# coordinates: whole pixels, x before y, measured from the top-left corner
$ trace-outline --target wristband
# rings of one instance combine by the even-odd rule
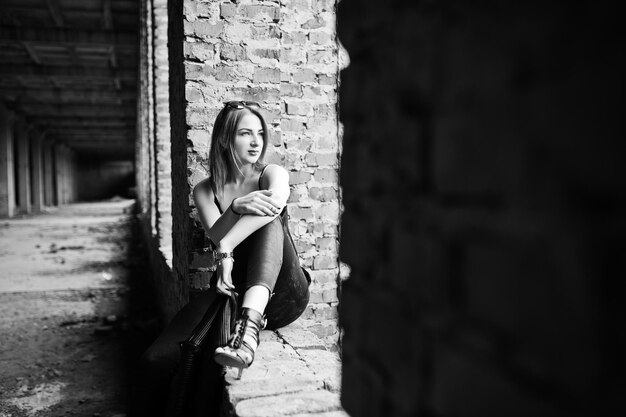
[[[232,258],[234,263],[234,252],[223,252],[213,251],[213,256],[214,260],[217,264],[221,264],[222,260],[228,258]]]
[[[236,199],[237,198],[233,199],[230,206],[230,210],[235,214],[239,216],[242,216],[242,214],[235,211],[234,206],[234,202]]]

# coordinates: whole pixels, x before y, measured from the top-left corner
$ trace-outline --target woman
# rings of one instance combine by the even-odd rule
[[[268,139],[267,126],[257,103],[244,101],[228,101],[215,120],[209,159],[211,177],[195,186],[193,195],[200,218],[206,233],[215,246],[214,257],[217,263],[216,288],[219,293],[229,295],[234,291],[243,295],[241,302],[241,313],[228,345],[217,348],[214,359],[221,365],[240,368],[240,373],[253,362],[255,350],[259,343],[258,333],[265,326],[264,313],[267,307],[267,324],[272,328],[284,327],[301,315],[308,301],[308,275],[301,268],[287,227],[286,206],[290,191],[288,171],[277,165],[263,165]],[[277,294],[275,302],[271,302],[276,287]]]
[[[259,341],[259,331],[266,326],[273,329],[285,326],[298,318],[308,304],[310,276],[300,267],[297,254],[287,226],[286,202],[289,196],[289,178],[286,170],[276,165],[263,165],[268,139],[267,126],[257,103],[245,101],[229,101],[217,116],[214,126],[209,157],[210,177],[200,182],[193,190],[193,196],[202,225],[212,243],[217,269],[212,279],[211,289],[193,300],[178,313],[164,331],[143,356],[144,379],[150,382],[139,390],[154,400],[167,398],[169,383],[176,372],[179,361],[179,342],[187,338],[217,294],[238,296],[241,309],[227,346],[208,346],[205,357],[210,355],[215,361],[212,365],[205,362],[200,382],[196,384],[196,412],[203,415],[209,390],[217,397],[215,375],[221,369],[214,364],[239,368],[239,375],[252,364]],[[156,415],[165,408],[152,400],[153,407],[141,411],[147,415]]]

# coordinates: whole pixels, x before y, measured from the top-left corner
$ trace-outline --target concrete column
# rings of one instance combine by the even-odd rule
[[[12,125],[12,116],[4,106],[0,103],[0,217],[10,217],[14,215],[15,211],[15,198],[14,175],[14,156],[12,132],[11,123]]]
[[[61,205],[65,203],[64,196],[65,183],[64,176],[64,160],[63,145],[55,145],[53,149],[54,162],[55,162],[54,170],[54,174],[56,185],[55,191],[56,193],[56,201],[57,205]]]
[[[52,157],[53,159],[52,145],[43,140],[42,147],[43,173],[43,177],[44,187],[43,185],[44,204],[47,206],[52,206],[55,204],[54,200],[55,196],[54,193],[53,162]]]
[[[26,213],[30,213],[32,209],[31,204],[30,168],[30,161],[29,152],[30,144],[28,131],[28,127],[22,123],[18,123],[16,126],[17,142],[18,147],[17,154],[17,180],[18,196],[17,203],[20,212]]]
[[[41,211],[44,205],[44,196],[43,192],[44,188],[43,174],[42,153],[42,148],[43,134],[36,134],[31,140],[31,161],[32,165],[31,169],[32,181],[31,180],[32,188],[32,207],[33,211],[37,212]]]
[[[74,167],[74,153],[71,148],[66,147],[64,152],[65,154],[65,179],[66,183],[65,202],[67,204],[75,202],[75,190]]]
[[[68,150],[65,145],[62,149],[62,169],[63,187],[62,192],[63,190],[63,204],[67,204],[70,203],[70,194],[69,171],[69,159]]]
[[[67,169],[68,191],[69,191],[68,198],[68,203],[74,203],[76,200],[76,184],[77,182],[75,176],[76,169],[75,168],[76,160],[75,156],[75,152],[71,149],[67,149],[67,162],[68,160]]]

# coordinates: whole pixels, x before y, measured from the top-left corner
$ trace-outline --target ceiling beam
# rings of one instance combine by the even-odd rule
[[[14,77],[15,81],[20,85],[22,86],[26,86],[27,85],[22,77],[18,75],[19,76]]]
[[[63,27],[64,25],[64,20],[62,12],[59,4],[57,0],[46,0],[47,5],[51,15],[57,27]]]
[[[59,66],[51,67],[47,66],[7,64],[0,66],[0,76],[4,78],[15,76],[27,76],[31,75],[41,77],[73,77],[88,78],[92,77],[97,78],[119,78],[123,80],[135,80],[137,75],[135,69],[115,69],[100,67],[87,67],[83,66],[77,67],[71,65],[63,67]]]
[[[61,88],[61,86],[56,78],[57,77],[52,76],[48,77],[48,78],[53,85],[57,88]]]
[[[32,28],[9,26],[0,26],[0,40],[33,42],[60,45],[63,44],[73,44],[77,46],[101,45],[104,47],[108,47],[112,45],[127,45],[135,47],[137,40],[137,34],[133,32],[127,32],[113,31],[109,32],[95,31],[91,31],[63,28]]]
[[[13,106],[18,111],[29,117],[36,123],[36,117],[64,116],[83,117],[123,117],[127,115],[136,113],[136,105],[97,105],[75,104],[62,104],[58,105],[44,104],[26,104]]]
[[[134,149],[135,145],[134,141],[118,140],[112,140],[105,138],[94,139],[92,138],[83,141],[79,140],[65,138],[62,136],[50,136],[51,139],[59,141],[73,147],[94,148],[121,148]]]
[[[134,147],[135,142],[133,137],[128,137],[118,138],[107,136],[93,136],[93,134],[85,134],[81,136],[73,136],[62,133],[52,133],[47,133],[48,137],[74,146],[93,147],[102,147],[106,146],[111,147],[115,146],[120,147]]]
[[[107,30],[112,30],[113,28],[113,23],[111,5],[111,0],[104,0],[103,3],[103,9],[104,29]]]
[[[92,136],[94,135],[86,136],[76,136],[60,134],[52,134],[52,133],[47,136],[64,142],[84,146],[115,146],[113,145],[128,147],[132,147],[135,143],[135,137],[121,138],[112,138],[109,136],[104,135]]]
[[[4,9],[0,9],[0,17],[1,17],[6,21],[4,22],[9,21],[12,25],[17,26],[21,26],[22,24],[20,20],[15,16],[14,12]]]
[[[76,51],[76,47],[72,45],[68,45],[67,48],[68,54],[70,58],[71,63],[74,65],[78,65],[79,62],[78,57]]]
[[[111,127],[106,129],[96,126],[50,126],[48,129],[49,132],[63,132],[75,134],[91,133],[98,134],[105,132],[106,134],[111,136],[128,135],[128,134],[132,135],[136,134],[136,131],[129,127],[121,126],[123,127]]]
[[[63,141],[69,143],[86,146],[99,146],[106,145],[113,146],[111,145],[124,146],[134,146],[135,142],[135,137],[131,136],[119,137],[113,137],[109,135],[101,134],[103,135],[87,134],[75,135],[50,132],[48,137]]]
[[[6,100],[7,103],[14,103],[21,106],[33,104],[50,104],[54,105],[59,104],[81,104],[85,105],[98,104],[96,105],[105,104],[105,105],[112,104],[120,105],[124,103],[124,99],[115,96],[99,97],[81,97],[77,96],[69,97],[63,97],[62,99],[54,98],[49,98],[45,99],[29,97],[22,97],[14,96],[16,99],[12,99],[7,95]],[[130,99],[125,101],[130,102]]]
[[[89,158],[90,161],[97,160],[102,160],[106,161],[113,160],[127,160],[132,161],[134,154],[134,148],[110,148],[101,150],[96,148],[97,149],[74,149],[76,153],[84,158]]]
[[[124,114],[134,114],[134,109],[136,109],[135,103],[120,105],[109,105],[105,104],[101,105],[97,104],[87,106],[83,104],[60,104],[56,105],[46,104],[24,103],[26,104],[19,106],[27,111],[29,109],[35,111],[44,110],[48,108],[54,108],[56,111],[52,114],[63,114],[67,112],[74,112],[79,113],[82,111],[103,111],[103,112],[111,115]],[[133,110],[133,113],[128,113],[129,110]]]
[[[115,117],[110,116],[106,117],[77,117],[69,115],[64,116],[57,116],[37,117],[37,124],[46,125],[50,124],[54,125],[58,124],[61,125],[65,124],[70,125],[85,126],[108,125],[123,125],[136,126],[136,117],[127,115],[122,117],[115,116]]]
[[[61,141],[71,146],[96,148],[109,147],[130,148],[134,148],[134,139],[125,140],[127,139],[113,139],[106,137],[102,137],[98,138],[88,137],[81,139],[72,138],[62,134],[50,134],[47,136],[54,140]]]
[[[126,149],[117,151],[118,150],[110,150],[105,154],[99,151],[97,155],[91,155],[88,151],[79,149],[74,151],[83,159],[87,159],[87,157],[89,161],[104,161],[106,162],[114,160],[125,161],[133,161],[133,153]]]
[[[69,123],[62,123],[48,124],[44,123],[37,119],[37,126],[50,131],[54,131],[66,129],[99,129],[102,131],[109,131],[109,129],[126,129],[127,132],[136,132],[136,128],[135,124],[129,123],[120,122],[116,123],[115,122],[86,124]]]
[[[21,43],[29,56],[35,63],[36,64],[41,65],[42,63],[39,57],[33,47],[29,42],[21,42]]]
[[[83,154],[90,152],[97,153],[93,156],[101,157],[104,154],[109,154],[113,153],[131,156],[134,154],[135,149],[134,144],[127,145],[125,144],[109,144],[97,142],[90,144],[79,144],[67,142],[58,138],[56,141],[65,145]]]
[[[11,101],[19,100],[22,103],[30,101],[36,102],[57,101],[62,102],[68,100],[96,101],[102,99],[120,99],[131,100],[136,99],[137,91],[133,88],[128,88],[120,91],[108,89],[91,89],[93,90],[77,89],[27,88],[12,88],[4,89],[0,88],[0,97],[6,97]]]
[[[115,46],[111,46],[109,49],[109,58],[110,64],[112,68],[116,68],[118,67],[118,63],[116,51]]]
[[[49,67],[74,67],[78,65],[79,67],[137,69],[136,61],[129,56],[125,56],[121,60],[117,52],[113,58],[109,48],[101,54],[91,56],[83,54],[75,47],[71,45],[64,45],[66,53],[53,55],[42,50],[36,51],[36,57],[40,60],[45,60],[44,64]],[[30,55],[27,57],[22,56],[18,57],[0,57],[0,65],[27,66],[32,64],[34,59]],[[34,48],[32,43],[26,43],[30,48]],[[112,65],[112,59],[115,59],[115,65]],[[72,62],[72,59],[76,59],[76,63]],[[75,54],[75,58],[71,57]]]

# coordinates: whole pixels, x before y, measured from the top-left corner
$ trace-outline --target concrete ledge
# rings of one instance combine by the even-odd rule
[[[255,361],[251,367],[245,370],[241,379],[236,379],[237,369],[228,369],[226,375],[226,386],[222,411],[222,416],[237,417],[303,416],[330,417],[348,417],[340,405],[340,362],[338,353],[327,350],[322,341],[313,333],[303,328],[297,323],[277,331],[261,331],[261,343],[256,353]]]

